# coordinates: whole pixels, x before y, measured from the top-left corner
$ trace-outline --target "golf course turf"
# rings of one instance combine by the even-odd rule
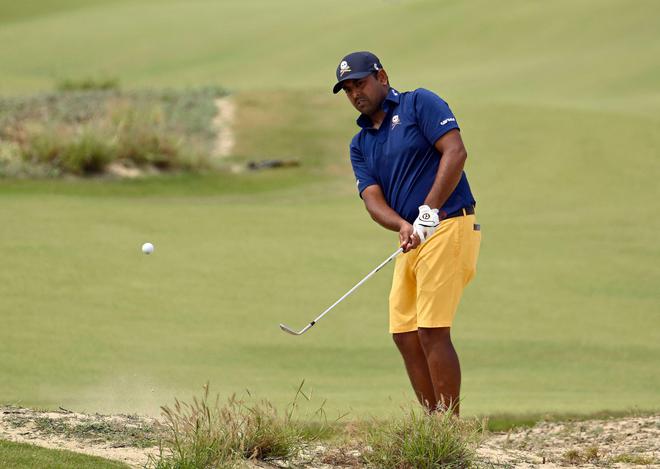
[[[478,275],[466,291],[452,332],[463,370],[463,414],[584,412],[659,408],[660,252],[657,241],[660,122],[658,4],[654,2],[593,1],[541,4],[513,0],[497,7],[488,2],[338,2],[329,10],[318,2],[106,1],[59,1],[42,10],[0,0],[0,9],[13,5],[0,19],[0,41],[14,46],[0,49],[0,94],[17,95],[51,91],[59,80],[82,77],[116,77],[123,88],[181,88],[214,84],[231,90],[237,106],[233,163],[274,158],[298,158],[300,168],[237,174],[166,175],[131,181],[100,179],[27,180],[0,179],[0,401],[28,407],[64,407],[85,411],[158,413],[160,405],[198,393],[205,381],[222,396],[247,389],[280,405],[289,402],[301,381],[331,417],[338,414],[388,416],[413,399],[401,360],[387,332],[387,301],[392,267],[384,269],[302,338],[281,333],[279,322],[301,329],[396,248],[396,237],[372,223],[356,193],[347,153],[355,116],[344,96],[330,94],[337,59],[353,49],[371,49],[379,55],[396,89],[431,88],[446,99],[456,114],[469,155],[466,170],[476,197],[483,238]],[[156,245],[151,257],[139,252],[144,241]],[[363,21],[380,29],[365,35]]]

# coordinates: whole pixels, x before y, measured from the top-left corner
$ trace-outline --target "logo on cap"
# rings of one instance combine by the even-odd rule
[[[342,77],[344,73],[351,72],[351,69],[347,62],[348,61],[342,61],[339,66],[340,70],[340,77]]]

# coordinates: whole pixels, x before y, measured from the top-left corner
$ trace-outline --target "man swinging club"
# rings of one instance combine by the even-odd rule
[[[458,416],[461,378],[459,361],[450,336],[451,325],[464,288],[475,275],[481,237],[474,213],[475,201],[463,169],[467,155],[456,119],[446,102],[432,92],[422,88],[409,92],[399,92],[390,86],[388,76],[377,57],[372,52],[353,52],[342,59],[336,69],[337,82],[332,90],[335,94],[343,90],[351,103],[360,113],[357,123],[360,129],[350,143],[350,157],[359,193],[371,218],[384,227],[399,233],[399,241],[404,253],[397,258],[389,301],[390,331],[403,358],[410,381],[420,402],[430,410],[452,410]]]

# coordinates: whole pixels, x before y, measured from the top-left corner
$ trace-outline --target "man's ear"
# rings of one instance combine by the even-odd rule
[[[381,85],[389,86],[389,79],[387,74],[385,70],[383,69],[382,69],[377,72],[376,78]]]

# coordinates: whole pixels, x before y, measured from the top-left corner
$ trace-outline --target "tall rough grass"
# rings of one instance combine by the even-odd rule
[[[476,448],[479,444],[482,426],[475,421],[462,420],[453,416],[451,412],[442,412],[428,413],[421,409],[412,408],[401,416],[371,427],[366,436],[367,449],[362,456],[369,467],[381,469],[409,469],[466,468],[476,466]]]
[[[319,438],[326,429],[322,426],[311,426],[297,419],[295,415],[300,397],[304,397],[301,385],[292,402],[282,414],[268,401],[249,402],[233,396],[222,404],[217,395],[214,400],[210,398],[208,384],[204,388],[204,392],[200,399],[195,397],[190,404],[176,400],[173,407],[167,406],[162,407],[162,414],[167,430],[167,436],[161,445],[160,455],[152,460],[153,466],[159,469],[216,468],[233,468],[240,467],[248,460],[261,460],[289,458],[298,453],[306,443]]]
[[[24,162],[32,163],[36,167],[52,167],[57,174],[62,172],[80,175],[100,174],[113,159],[113,144],[110,139],[105,138],[93,129],[83,127],[74,133],[65,129],[52,127],[35,130],[26,131],[26,140],[19,147],[20,154]]]
[[[214,103],[215,98],[225,93],[217,88],[177,91],[143,91],[123,92],[113,89],[100,89],[83,90],[75,90],[25,98],[0,98],[0,176],[56,176],[67,173],[82,176],[103,173],[112,162],[126,167],[165,171],[170,170],[198,171],[209,168],[215,133],[212,122],[217,110]]]

